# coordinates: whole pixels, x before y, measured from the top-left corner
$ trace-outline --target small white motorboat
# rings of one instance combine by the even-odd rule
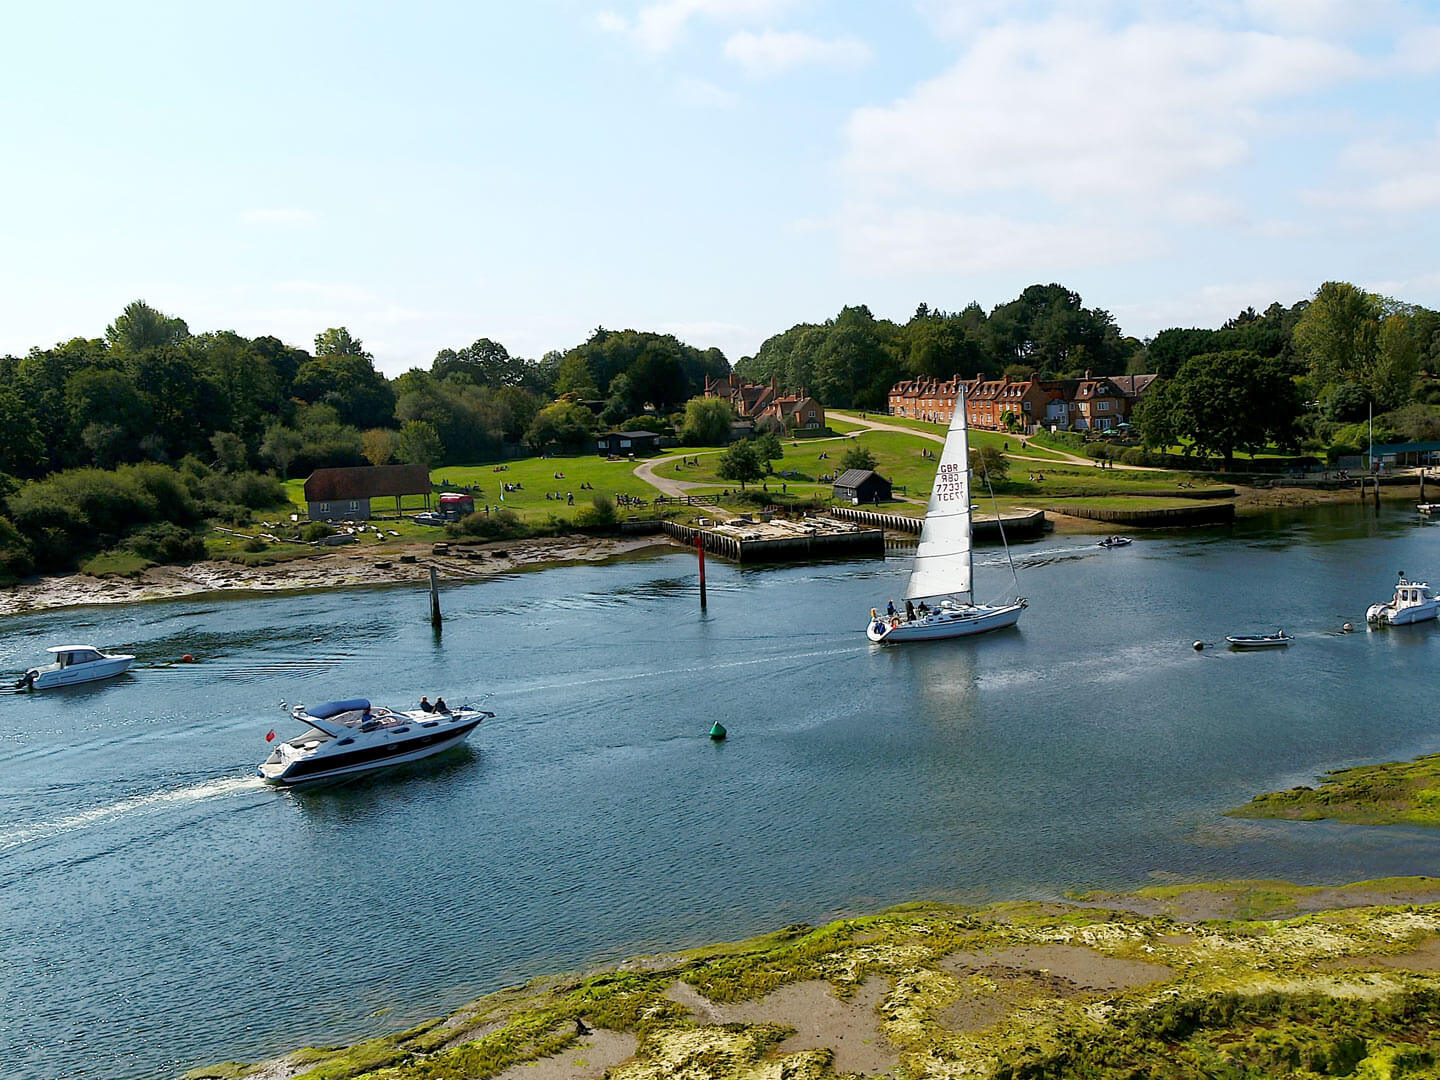
[[[1401,570],[1392,599],[1388,603],[1372,605],[1367,611],[1367,622],[1378,625],[1405,625],[1435,619],[1440,612],[1440,598],[1435,597],[1427,583],[1409,581]]]
[[[1440,513],[1440,503],[1421,503],[1416,505],[1418,512],[1428,515],[1432,515]]]
[[[416,761],[459,745],[478,724],[495,714],[468,706],[438,711],[423,709],[398,711],[372,706],[366,699],[351,699],[292,709],[292,717],[311,728],[306,734],[278,744],[268,758],[258,766],[258,774],[266,783],[289,786],[343,778],[365,772]]]
[[[1274,634],[1254,635],[1227,635],[1226,640],[1232,647],[1241,649],[1279,647],[1287,646],[1295,639],[1282,630],[1277,629]]]
[[[1133,542],[1132,538],[1125,536],[1110,536],[1098,541],[1098,546],[1109,548],[1119,547],[1128,545]]]
[[[91,645],[64,645],[46,649],[55,659],[51,664],[27,670],[17,683],[17,689],[47,689],[104,679],[121,674],[131,666],[136,656],[128,654],[105,654]]]

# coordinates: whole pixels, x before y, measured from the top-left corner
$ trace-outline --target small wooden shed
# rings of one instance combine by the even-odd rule
[[[649,431],[635,430],[633,431],[612,431],[600,435],[597,440],[598,452],[605,456],[621,456],[654,454],[659,451],[660,435]]]
[[[834,483],[833,496],[837,501],[846,501],[856,506],[881,501],[889,501],[892,497],[892,487],[890,482],[873,470],[851,469],[840,474]]]
[[[401,498],[406,495],[423,495],[428,509],[432,490],[428,467],[422,464],[317,469],[306,480],[304,489],[308,515],[313,520],[365,520],[372,516],[371,503],[373,499],[394,497],[397,517],[401,510]]]

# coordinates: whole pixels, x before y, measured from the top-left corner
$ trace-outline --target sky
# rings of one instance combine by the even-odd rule
[[[306,349],[324,328],[346,325],[390,375],[431,362],[436,352],[488,337],[529,359],[582,343],[596,327],[662,331],[738,360],[795,323],[824,321],[853,303],[903,323],[921,302],[946,310],[1003,304],[1032,283],[1062,282],[1142,339],[1170,326],[1217,326],[1247,306],[1292,305],[1332,279],[1440,309],[1440,0],[616,0],[75,3],[10,4],[0,42],[0,354],[101,333],[137,297],[201,330],[274,335]]]

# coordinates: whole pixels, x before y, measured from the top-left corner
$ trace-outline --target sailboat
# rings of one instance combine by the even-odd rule
[[[1028,603],[1023,597],[999,606],[976,604],[973,598],[972,514],[968,438],[964,392],[962,386],[940,458],[914,562],[904,594],[907,602],[905,613],[879,615],[873,607],[866,633],[872,642],[882,643],[932,640],[977,634],[1013,626]]]

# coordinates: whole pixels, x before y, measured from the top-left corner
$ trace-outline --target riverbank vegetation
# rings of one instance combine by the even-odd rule
[[[1359,825],[1404,825],[1440,826],[1440,754],[1423,756],[1408,762],[1392,762],[1333,770],[1321,777],[1317,786],[1301,785],[1288,790],[1258,795],[1248,804],[1230,811],[1231,816],[1246,818],[1269,818],[1306,821],[1328,819]]]
[[[661,464],[694,493],[718,495],[733,509],[752,509],[754,482],[781,507],[824,505],[838,462],[831,443],[761,428],[757,435],[784,448],[762,458],[759,477],[743,462],[720,466],[727,405],[697,398],[708,380],[731,373],[728,358],[661,333],[599,328],[583,343],[531,360],[488,338],[438,351],[431,365],[386,378],[361,340],[343,326],[320,331],[308,351],[267,336],[248,338],[230,331],[192,332],[185,320],[136,300],[98,335],[0,360],[0,581],[84,565],[123,574],[157,561],[183,561],[237,546],[206,532],[204,525],[249,526],[288,509],[274,485],[324,466],[409,462],[430,465],[439,485],[470,487],[480,504],[513,511],[520,529],[550,531],[592,514],[593,493],[608,495],[622,516],[652,509],[659,490],[626,462],[583,462],[599,429],[649,430],[680,441],[694,465]],[[1060,285],[1036,285],[987,312],[974,303],[952,313],[921,304],[905,323],[876,318],[863,305],[775,334],[734,368],[742,376],[808,390],[828,407],[882,408],[895,380],[918,376],[1080,377],[1088,370],[1160,373],[1134,417],[1146,446],[1085,442],[1071,435],[972,433],[977,450],[999,446],[1012,467],[992,485],[1003,500],[1122,496],[1198,482],[1181,472],[1152,480],[1075,468],[1067,454],[1171,468],[1188,460],[1162,451],[1219,453],[1229,465],[1251,453],[1301,450],[1332,460],[1358,448],[1360,420],[1376,410],[1376,438],[1440,438],[1440,385],[1429,377],[1440,361],[1440,314],[1329,281],[1309,301],[1242,312],[1217,330],[1169,329],[1147,342],[1123,336],[1111,316]],[[924,499],[934,472],[927,442],[898,432],[871,432],[840,416],[830,429],[857,440],[906,497]],[[188,497],[168,497],[177,484],[137,486],[137,468],[170,469]],[[285,555],[284,540],[259,540],[274,557]],[[893,426],[925,430],[915,421],[896,419]]]
[[[865,1073],[918,1077],[1199,1076],[1435,1076],[1440,1040],[1440,882],[1420,877],[1326,889],[1248,882],[1150,889],[1128,896],[1096,895],[1071,903],[1012,903],[972,909],[919,903],[818,927],[794,926],[753,940],[631,960],[610,971],[539,979],[477,1000],[446,1017],[348,1047],[301,1050],[264,1066],[234,1063],[191,1071],[186,1080],[272,1076],[311,1080],[482,1080],[523,1076],[525,1065],[547,1060],[570,1075],[626,1080],[781,1076],[820,1079]]]

